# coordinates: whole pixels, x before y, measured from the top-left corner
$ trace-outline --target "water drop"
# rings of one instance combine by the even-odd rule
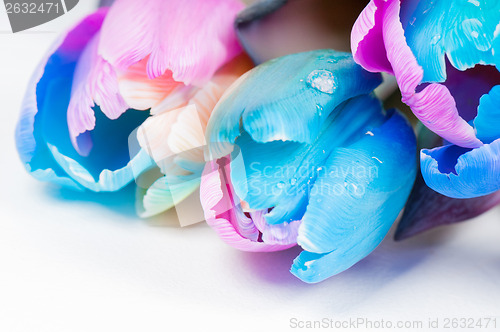
[[[293,178],[290,180],[290,184],[293,185],[295,185],[297,183],[297,179]]]
[[[436,45],[441,39],[441,35],[437,34],[439,35],[434,35],[431,40],[431,44],[434,45]]]
[[[323,109],[320,105],[316,105],[317,110],[318,114],[318,116],[322,116],[322,113]]]
[[[278,188],[282,189],[285,185],[285,183],[283,182],[279,182],[277,185]]]
[[[334,90],[336,89],[337,85],[335,78],[332,72],[325,70],[315,70],[310,73],[307,79],[307,82],[309,86],[319,91],[324,93],[333,94]]]

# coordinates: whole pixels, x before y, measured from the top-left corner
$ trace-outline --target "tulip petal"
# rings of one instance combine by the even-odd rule
[[[473,67],[477,64],[484,64],[495,65],[493,55],[495,51],[493,44],[498,35],[495,31],[500,20],[500,2],[493,0],[480,1],[442,0],[437,1],[431,0],[413,1],[402,1],[401,21],[404,27],[406,40],[417,60],[424,70],[424,82],[444,82],[446,77],[445,54],[454,67],[460,70],[465,70]]]
[[[350,51],[349,40],[350,30],[358,14],[364,6],[364,1],[357,0],[338,3],[326,0],[291,1],[287,0],[268,0],[256,2],[241,12],[236,19],[236,27],[238,36],[244,48],[257,65],[271,59],[290,54],[320,49],[334,49],[340,51]]]
[[[482,96],[489,91],[500,82],[500,73],[494,66],[489,66],[477,65],[473,68],[465,71],[461,71],[455,68],[446,60],[447,76],[446,82],[443,83],[448,89],[454,98],[460,115],[464,120],[470,123],[478,114],[478,105]],[[479,136],[477,138],[481,139],[480,134],[476,132]]]
[[[66,137],[62,128],[67,128],[66,117],[66,111],[69,101],[71,81],[79,56],[98,31],[107,12],[107,9],[101,9],[86,17],[66,34],[60,37],[40,63],[32,76],[23,102],[21,114],[16,130],[16,144],[21,159],[30,173],[37,179],[56,183],[76,189],[82,190],[82,187],[69,177],[54,159],[46,143],[45,132],[52,132],[58,142],[66,140],[70,142],[68,133]],[[61,122],[56,125],[52,123],[53,118]],[[54,114],[55,110],[59,114]]]
[[[368,71],[375,72],[386,72],[395,75],[388,57],[386,48],[384,44],[384,37],[383,24],[385,13],[385,2],[379,1],[371,1],[360,14],[353,27],[351,35],[351,47],[353,55],[355,61]]]
[[[327,253],[320,254],[303,251],[294,261],[291,267],[290,272],[303,281],[309,283],[317,283],[344,271],[348,269],[361,260],[374,250],[386,235],[388,231],[388,227],[374,227],[366,236],[357,239],[355,245],[346,247]]]
[[[162,172],[169,176],[158,179],[146,191],[141,191],[139,200],[143,203],[139,204],[140,216],[149,217],[167,210],[174,206],[175,201],[179,202],[195,191],[199,185],[201,173],[205,165],[204,148],[206,144],[204,132],[209,118],[216,104],[229,85],[253,66],[248,57],[242,55],[234,59],[217,71],[212,80],[199,89],[194,88],[189,92],[190,96],[182,102],[188,105],[177,109],[167,103],[155,101],[157,105],[152,108],[153,116],[147,119],[139,129],[139,145],[148,152]],[[158,88],[158,96],[161,94],[162,89]],[[158,82],[159,88],[164,83]],[[171,100],[170,95],[165,98]],[[158,78],[149,82],[158,81]],[[155,98],[149,98],[152,102]]]
[[[455,144],[466,147],[478,147],[483,144],[475,136],[474,130],[459,114],[454,100],[450,92],[445,86],[438,84],[430,84],[417,93],[417,88],[424,80],[424,71],[406,41],[403,27],[400,21],[400,0],[372,0],[371,4],[368,6],[355,24],[352,40],[354,53],[354,59],[368,70],[375,71],[384,70],[395,75],[402,94],[403,100],[423,123],[438,135]],[[376,56],[371,57],[371,53],[378,48],[385,48],[386,58],[381,51],[375,51]],[[390,63],[390,69],[386,66]]]
[[[478,109],[478,115],[474,121],[474,124],[477,132],[477,136],[485,143],[490,143],[500,137],[500,85],[493,87],[489,93],[481,97]]]
[[[267,223],[276,224],[301,219],[304,214],[309,195],[318,175],[324,172],[322,167],[334,149],[352,143],[383,121],[380,102],[375,98],[368,96],[354,98],[340,105],[333,111],[313,144],[302,144],[294,142],[277,141],[266,143],[255,143],[246,133],[239,137],[236,142],[240,149],[246,167],[233,168],[231,175],[232,183],[238,196],[249,204],[252,209],[274,208],[266,217]]]
[[[176,89],[180,90],[185,85],[174,80],[170,71],[166,71],[163,75],[154,79],[150,79],[147,74],[147,65],[149,58],[144,59],[132,65],[125,70],[118,73],[118,80],[119,90],[127,105],[131,108],[139,110],[145,110],[153,108],[170,95]],[[179,107],[183,105],[175,105]]]
[[[58,141],[58,133],[53,131],[44,135],[48,146],[53,157],[69,176],[82,186],[93,191],[115,191],[122,188],[134,180],[134,173],[139,174],[143,171],[153,166],[153,161],[145,151],[141,150],[134,156],[130,156],[128,142],[129,135],[148,115],[141,111],[130,110],[117,120],[110,120],[101,112],[96,112],[97,125],[91,134],[94,141],[98,142],[91,151],[88,157],[82,157],[74,150],[69,141]],[[52,119],[53,125],[57,125],[57,121]],[[110,136],[110,131],[115,134]]]
[[[147,119],[139,129],[138,139],[141,147],[147,150],[148,152],[165,174],[171,174],[166,170],[168,165],[163,165],[165,160],[169,165],[171,157],[181,154],[185,158],[195,162],[204,163],[204,155],[201,147],[206,146],[205,132],[208,121],[215,106],[225,91],[237,78],[250,69],[252,65],[248,57],[242,55],[234,59],[217,71],[212,80],[199,89],[192,89],[189,93],[190,97],[184,100],[182,107],[176,108],[169,103],[161,102],[152,108],[153,116]],[[166,100],[171,101],[171,97],[167,95]]]
[[[148,218],[168,210],[176,205],[177,203],[191,195],[198,188],[200,183],[199,176],[193,180],[189,181],[178,177],[171,177],[163,176],[154,182],[147,190],[144,195],[140,195],[138,200],[141,204],[139,211],[140,218]]]
[[[76,150],[83,156],[88,156],[92,147],[92,142],[88,132],[94,130],[96,119],[94,113],[93,107],[98,105],[103,113],[110,119],[116,119],[128,109],[128,107],[119,92],[116,74],[114,70],[109,63],[108,63],[97,54],[97,48],[100,34],[96,34],[86,47],[79,59],[75,71],[72,86],[71,97],[67,111],[68,127],[72,143]],[[84,137],[79,137],[82,133]]]
[[[337,182],[343,188],[347,182],[354,190],[346,190],[341,199],[334,195],[324,195],[325,191],[318,191],[323,194],[318,198],[312,197],[299,230],[298,243],[306,250],[295,259],[290,272],[307,283],[316,283],[346,270],[371,253],[383,240],[406,200],[415,176],[415,138],[407,120],[397,112],[392,112],[385,124],[349,147],[337,150],[330,158],[331,163],[327,167],[334,165],[347,165],[342,159],[352,162],[356,160],[365,167],[377,167],[379,173],[364,172],[354,176],[341,177],[333,176],[323,176],[318,178],[315,185],[327,190]],[[366,190],[362,192],[358,191],[360,185],[366,185]]]
[[[428,186],[442,194],[454,198],[470,198],[488,195],[496,191],[500,190],[500,139],[487,144],[473,150],[450,145],[429,150],[422,150],[421,155],[421,168],[424,179]]]
[[[468,199],[457,199],[448,197],[440,194],[430,188],[426,185],[420,171],[417,179],[396,232],[395,236],[395,240],[400,241],[414,236],[440,226],[453,224],[469,220],[482,214],[499,204],[500,204],[500,190],[494,193],[486,196]]]
[[[85,18],[55,45],[36,70],[26,95],[20,120],[16,132],[16,139],[19,153],[28,170],[38,179],[53,182],[79,190],[85,188],[96,191],[112,191],[120,189],[133,180],[131,167],[136,165],[139,170],[152,166],[149,157],[144,153],[138,153],[131,162],[128,150],[128,134],[143,121],[145,117],[134,113],[126,114],[115,122],[108,119],[99,111],[97,115],[99,127],[91,133],[93,139],[99,142],[87,158],[81,156],[72,146],[67,120],[67,112],[70,99],[72,80],[80,56],[99,31],[107,9],[101,9]],[[109,132],[120,133],[109,138]]]
[[[348,99],[371,92],[381,81],[381,77],[367,72],[354,63],[350,55],[330,50],[321,50],[285,56],[268,62],[257,67],[238,80],[223,96],[217,106],[207,128],[207,136],[212,156],[218,158],[227,154],[227,147],[224,143],[234,144],[240,133],[240,118],[244,127],[254,141],[263,143],[278,140],[311,143],[317,138],[323,124],[336,106]],[[298,128],[297,123],[303,124]]]
[[[416,176],[416,141],[412,128],[404,117],[397,112],[391,112],[383,126],[372,129],[371,133],[349,146],[335,149],[326,162],[326,171],[319,176],[314,185],[316,195],[312,195],[299,231],[298,244],[307,251],[318,253],[327,253],[333,251],[356,251],[358,243],[367,238],[376,230],[380,236],[372,238],[371,246],[361,246],[364,257],[380,243],[405,204]]]
[[[269,224],[266,220],[266,212],[262,210],[261,211],[251,212],[249,213],[255,225],[262,234],[262,241],[267,244],[294,245],[296,244],[298,234],[298,230],[301,222],[300,220],[296,220],[279,224],[273,225]]]
[[[99,47],[100,54],[111,64],[123,70],[149,56],[147,71],[150,78],[155,78],[161,76],[168,70],[172,72],[174,80],[188,85],[193,83],[198,84],[208,81],[219,67],[238,54],[241,50],[233,27],[233,23],[237,13],[243,8],[243,4],[236,0],[191,0],[187,1],[179,0],[170,1],[158,0],[141,1],[129,0],[117,0],[111,8],[102,28],[102,36]]]
[[[200,196],[207,223],[214,229],[224,242],[240,250],[257,252],[280,251],[294,246],[295,244],[282,245],[280,244],[268,244],[264,242],[257,241],[253,241],[241,235],[238,229],[241,229],[241,223],[244,215],[240,204],[235,204],[232,194],[233,192],[231,185],[228,181],[229,178],[230,166],[226,164],[221,168],[220,164],[227,163],[227,159],[223,159],[218,162],[214,161],[208,162],[203,173],[200,189]]]

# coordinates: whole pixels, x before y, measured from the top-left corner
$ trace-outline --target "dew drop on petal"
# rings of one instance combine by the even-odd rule
[[[318,114],[318,116],[322,116],[322,113],[323,109],[320,105],[316,105],[317,110]]]
[[[307,82],[310,87],[324,93],[333,94],[334,90],[336,89],[337,85],[335,78],[332,72],[325,70],[314,70],[308,75]]]
[[[431,44],[434,45],[436,45],[441,39],[441,35],[437,34],[439,35],[434,35],[431,40]]]

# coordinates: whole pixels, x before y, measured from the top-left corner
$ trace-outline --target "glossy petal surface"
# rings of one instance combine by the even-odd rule
[[[445,55],[454,67],[460,70],[471,68],[478,64],[498,65],[493,59],[495,41],[498,37],[498,33],[494,33],[500,21],[500,2],[492,0],[468,1],[454,0],[425,0],[421,1],[402,1],[401,21],[405,32],[406,40],[417,60],[424,70],[424,82],[445,82],[446,76]]]
[[[407,199],[416,176],[416,146],[415,137],[411,127],[400,113],[391,113],[384,124],[371,130],[371,134],[367,134],[356,142],[345,147],[335,149],[326,162],[326,171],[319,176],[314,185],[316,196],[311,198],[300,229],[298,242],[307,252],[326,253],[333,251],[356,251],[357,243],[368,237],[374,230],[389,229],[404,205]],[[383,237],[373,238],[370,252],[382,241]]]

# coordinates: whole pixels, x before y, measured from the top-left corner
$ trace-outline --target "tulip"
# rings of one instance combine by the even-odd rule
[[[174,123],[163,131],[166,138],[170,136],[172,127],[188,128],[206,120],[217,100],[228,85],[249,68],[249,62],[241,52],[233,26],[236,15],[244,6],[238,0],[150,0],[144,1],[118,0],[109,8],[102,8],[91,14],[61,36],[38,66],[29,84],[16,132],[17,146],[21,159],[30,173],[39,180],[52,182],[78,190],[103,191],[118,191],[145,171],[157,166],[155,157],[158,150],[143,142],[144,126],[153,127],[167,112]],[[194,107],[197,113],[191,123],[181,115]],[[143,143],[135,153],[129,154],[129,140]],[[153,205],[153,214],[163,209]],[[173,142],[173,148],[180,150],[179,143]]]
[[[368,73],[355,64],[350,54],[326,49],[284,56],[264,63],[244,75],[227,90],[217,105],[209,121],[206,134],[210,159],[205,168],[200,186],[201,198],[207,222],[226,243],[240,250],[257,252],[283,250],[298,244],[304,250],[294,261],[291,272],[305,282],[314,283],[346,270],[374,250],[386,235],[405,203],[416,175],[416,146],[414,133],[406,119],[397,110],[383,111],[380,103],[371,93],[381,82],[381,75]]]
[[[404,101],[425,126],[445,140],[424,147],[420,155],[423,180],[418,186],[409,203],[411,207],[402,224],[412,225],[411,235],[430,227],[433,219],[435,225],[454,223],[481,213],[498,203],[500,186],[500,116],[498,104],[500,100],[500,78],[499,69],[500,39],[498,35],[498,24],[500,20],[500,3],[496,1],[429,1],[372,0],[361,14],[353,27],[351,41],[355,61],[371,72],[385,72],[395,75]],[[428,193],[424,182],[439,194]]]

